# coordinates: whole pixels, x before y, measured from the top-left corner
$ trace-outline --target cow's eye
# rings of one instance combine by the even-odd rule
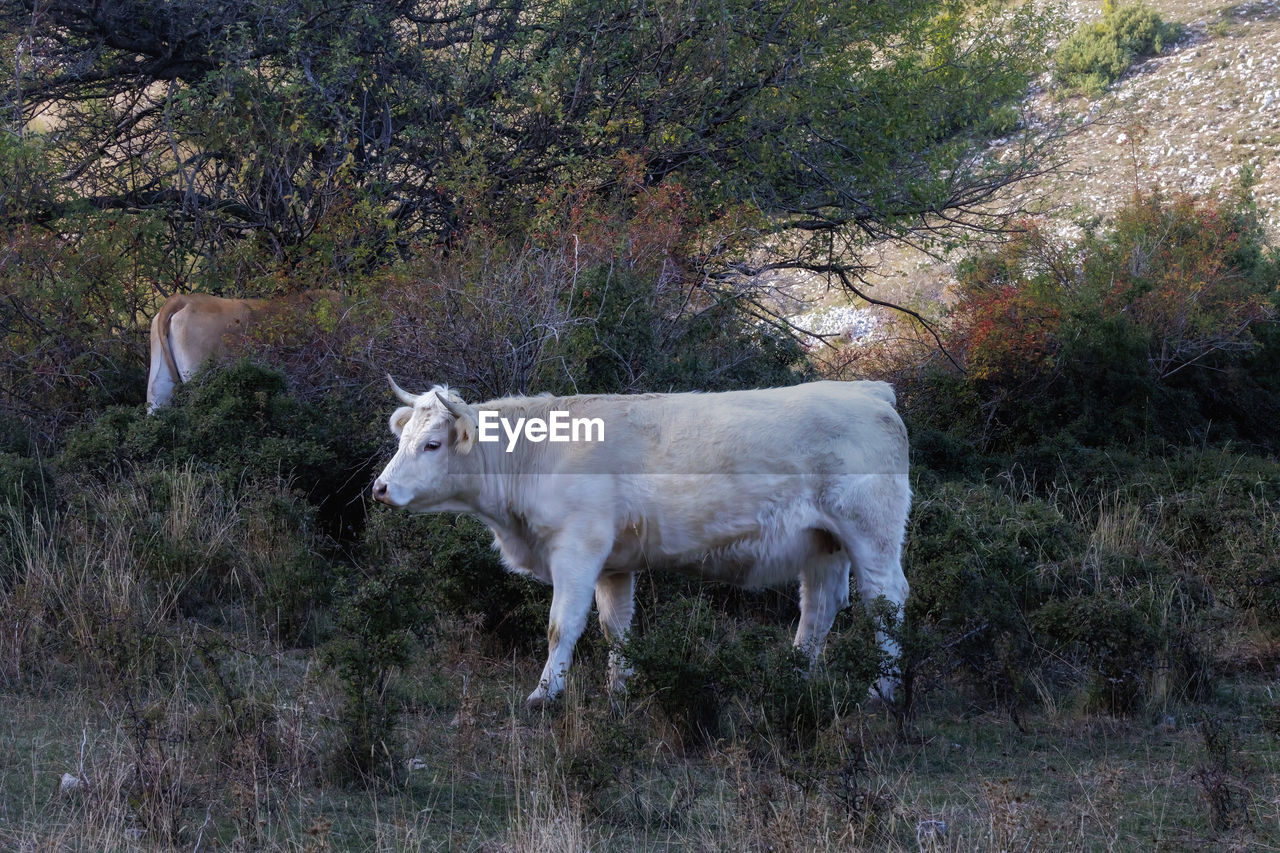
[[[434,451],[439,449],[441,445],[440,441],[432,440],[427,442],[424,446],[424,451]]]

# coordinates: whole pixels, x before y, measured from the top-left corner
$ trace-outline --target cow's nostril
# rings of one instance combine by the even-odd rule
[[[373,486],[373,498],[380,500],[386,497],[388,488],[386,483],[378,479]]]

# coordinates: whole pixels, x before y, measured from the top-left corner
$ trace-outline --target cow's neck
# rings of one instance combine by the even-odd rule
[[[549,468],[545,445],[524,445],[512,453],[507,453],[500,444],[484,444],[476,443],[471,454],[474,466],[471,495],[467,502],[475,514],[496,530],[499,526],[510,535],[525,539],[532,535],[527,521],[536,515],[534,488],[540,479],[539,472],[545,473]]]
[[[498,446],[477,445],[472,452],[474,487],[469,498],[465,502],[470,513],[486,525],[495,537],[495,543],[506,566],[511,570],[528,573],[545,582],[550,582],[549,570],[544,557],[545,543],[526,513],[528,480],[533,479],[519,470],[518,454],[507,454]]]
[[[492,526],[496,524],[509,527],[517,516],[523,516],[525,498],[524,477],[520,470],[522,454],[508,453],[497,443],[490,444],[477,442],[469,455],[471,464],[468,494],[465,499],[476,514]]]

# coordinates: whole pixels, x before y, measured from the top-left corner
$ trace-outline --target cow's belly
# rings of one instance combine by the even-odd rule
[[[651,569],[673,570],[749,588],[775,587],[794,583],[803,565],[840,550],[836,540],[824,528],[800,527],[788,530],[773,529],[720,537],[705,543],[663,541],[661,536],[638,525],[631,525],[617,540],[606,565],[610,569],[640,571]]]

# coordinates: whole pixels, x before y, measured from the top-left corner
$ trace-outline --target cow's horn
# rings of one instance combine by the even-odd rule
[[[416,404],[417,398],[416,396],[405,391],[397,384],[389,373],[387,378],[391,388],[397,397],[406,404],[412,406]]]
[[[438,390],[434,392],[436,396],[448,411],[456,418],[462,417],[466,414],[463,409],[450,401],[446,395],[441,393]]]

